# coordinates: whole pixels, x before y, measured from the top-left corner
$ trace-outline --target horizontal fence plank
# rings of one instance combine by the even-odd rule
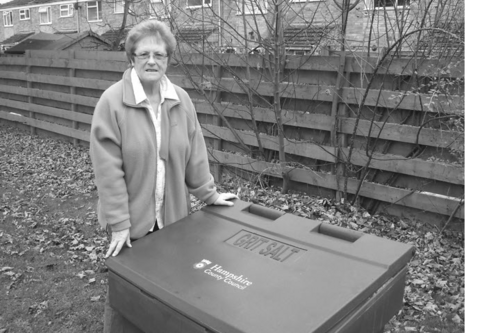
[[[316,159],[320,159],[325,161],[334,162],[337,154],[337,149],[333,147],[319,145],[312,143],[288,140],[286,140],[284,149],[286,153]],[[222,139],[223,140],[235,143],[239,142],[232,132],[227,128],[220,127],[203,123],[202,127],[204,135],[210,138]],[[259,134],[263,148],[272,150],[279,151],[278,137],[263,134]],[[255,133],[248,131],[234,130],[245,144],[256,147],[258,146],[257,138],[256,138]]]
[[[192,53],[184,55],[175,54],[172,60],[172,65],[176,65],[180,64],[188,66],[225,66],[235,68],[241,67],[245,68],[247,64],[251,67],[262,67],[263,63],[267,63],[268,61],[263,59],[263,57],[258,55],[247,55],[245,58],[238,54],[210,54],[204,55],[200,53]]]
[[[29,96],[51,100],[63,102],[73,104],[77,104],[91,107],[95,107],[99,99],[87,96],[75,95],[57,92],[41,90],[39,89],[28,89]]]
[[[373,127],[370,120],[359,120],[356,135],[366,136],[373,138],[379,137],[381,139],[415,144],[418,137],[418,144],[423,145],[444,148],[449,148],[462,151],[464,150],[463,137],[464,133],[424,128],[419,131],[419,127],[414,126],[377,122],[373,122]],[[345,118],[341,121],[340,133],[353,134],[355,126],[355,119]]]
[[[26,58],[26,65],[41,67],[56,68],[65,68],[69,69],[72,68],[76,69],[97,71],[118,72],[122,72],[126,70],[129,65],[127,62],[117,61],[97,61],[89,59],[67,59],[63,58],[57,59],[33,58]]]
[[[13,108],[32,112],[36,114],[43,114],[52,116],[64,119],[75,121],[88,124],[91,124],[92,119],[92,115],[66,110],[40,105],[12,100],[0,98],[0,106],[5,106]]]
[[[108,51],[104,52],[100,51],[85,51],[81,50],[59,51],[56,52],[48,50],[31,50],[31,58],[46,58],[51,59],[55,58],[78,59],[85,59],[97,61],[114,61],[127,62],[127,58],[124,51]]]
[[[258,81],[240,82],[232,78],[224,78],[217,80],[210,78],[210,81],[203,81],[199,78],[193,78],[190,83],[188,78],[177,78],[171,75],[171,81],[189,89],[203,89],[208,91],[215,90],[221,90],[227,92],[238,94],[245,94],[250,90],[255,94],[268,97],[274,97],[274,84],[270,82]],[[335,86],[323,85],[295,85],[291,83],[279,83],[280,96],[284,99],[288,98],[332,102],[332,94],[335,90]]]
[[[38,128],[55,133],[61,134],[66,136],[88,142],[90,141],[90,132],[76,129],[48,122],[35,119],[0,111],[0,119],[3,119],[24,124],[27,125]]]
[[[464,76],[464,63],[462,59],[450,60],[436,60],[409,58],[395,58],[388,56],[382,63],[379,56],[370,57],[353,55],[346,55],[346,72],[365,74],[373,74],[378,65],[377,74],[400,75],[417,75],[421,77],[445,77],[460,78]],[[255,55],[221,54],[208,55],[204,57],[203,54],[183,55],[181,59],[178,55],[173,60],[174,65],[180,63],[193,66],[216,66],[220,65],[245,68],[247,64],[251,67],[263,68],[263,64],[268,64],[268,60],[263,60],[263,56]],[[338,71],[340,62],[340,56],[335,55],[331,56],[298,56],[286,55],[285,69],[290,70],[328,71],[333,72]]]
[[[28,89],[23,87],[12,86],[4,85],[0,84],[0,92],[24,96],[29,96],[28,93]]]
[[[437,162],[406,158],[399,156],[387,154],[373,153],[372,158],[369,164],[369,168],[371,168],[408,175],[429,179],[441,181],[454,184],[464,185],[464,167],[457,165],[444,164]],[[364,150],[357,149],[353,149],[351,160],[352,165],[365,166],[369,158]],[[348,156],[349,148],[342,148],[343,156]]]
[[[332,124],[332,117],[327,115],[319,114],[312,114],[299,111],[283,110],[282,120],[284,125],[294,127],[298,127],[319,130],[330,131]],[[221,113],[225,117],[251,120],[250,110],[248,106],[237,105],[228,103],[214,103],[214,105]],[[276,123],[276,117],[273,110],[267,108],[253,107],[252,109],[256,121],[270,123]],[[193,100],[197,113],[213,115],[218,115],[210,103],[202,100]]]
[[[25,72],[9,71],[0,71],[0,78],[5,79],[12,79],[16,80],[25,81],[27,77]]]
[[[69,103],[77,104],[91,107],[95,107],[99,99],[87,96],[69,94],[38,89],[27,88],[19,87],[13,87],[4,85],[0,85],[0,92],[8,93],[13,94],[24,96],[28,96],[62,102]]]
[[[382,107],[391,109],[419,111],[437,113],[443,113],[456,114],[463,110],[463,97],[452,95],[448,96],[425,94],[414,94],[409,92],[372,89],[366,95],[364,105],[375,107]],[[359,105],[365,96],[366,90],[361,88],[349,88],[343,88],[342,103]]]
[[[197,89],[202,86],[201,84],[201,80],[198,80],[199,83],[192,82],[189,78],[183,75],[169,75],[169,80],[173,83],[185,89]],[[208,92],[210,90],[208,89],[204,89]]]
[[[287,56],[287,60],[285,64],[285,70],[296,71],[300,70],[305,71],[338,72],[340,65],[340,56]]]
[[[67,86],[72,87],[94,89],[101,90],[105,90],[116,82],[111,81],[94,79],[90,79],[74,77],[67,77],[50,75],[38,74],[28,74],[21,72],[0,71],[0,77],[2,78],[33,82],[40,83],[45,83],[55,85]],[[4,92],[14,93],[13,90],[5,91],[7,90],[1,90]]]
[[[29,57],[33,58],[37,58],[58,59],[68,59],[73,58],[72,54],[73,50],[58,50],[55,52],[51,50],[30,50],[30,55]]]
[[[369,91],[364,101],[364,106],[374,107],[404,110],[410,110],[435,113],[448,113],[455,114],[459,112],[463,99],[458,96],[438,96],[427,94],[416,94],[375,89]],[[169,77],[172,82],[186,89],[202,89],[208,91],[214,91],[219,90],[239,94],[246,94],[249,90],[262,96],[274,97],[274,84],[270,82],[257,82],[253,81],[245,82],[240,82],[230,78],[224,78],[217,80],[210,77],[202,80],[200,77],[193,77],[191,80],[185,76],[171,75]],[[281,98],[302,99],[316,101],[331,102],[336,91],[335,86],[325,85],[297,85],[290,83],[280,83],[279,88]],[[343,91],[341,99],[343,103],[359,106],[363,100],[366,90],[361,88],[353,88],[345,87]]]
[[[378,73],[382,74],[401,75],[405,75],[409,76],[414,75],[421,77],[435,77],[458,78],[464,78],[465,71],[464,60],[460,58],[446,59],[437,59],[411,58],[394,58],[389,55],[380,65],[381,69]],[[359,66],[361,68],[371,67],[371,73],[373,73],[375,66],[379,61],[372,57],[371,60],[360,62],[358,57],[355,59],[353,67]],[[368,66],[359,65],[363,63],[368,63]],[[363,70],[355,70],[361,72]]]
[[[111,81],[94,79],[90,79],[74,77],[66,77],[49,75],[39,74],[28,74],[26,78],[31,82],[43,83],[73,87],[82,88],[87,88],[91,89],[104,90],[111,86],[115,82]]]
[[[461,200],[456,198],[391,187],[386,185],[371,183],[365,181],[360,191],[360,195],[365,197],[383,201],[387,203],[401,205],[445,215],[451,215],[457,206],[461,204]],[[268,174],[275,177],[282,178],[281,170],[279,165],[255,160],[248,157],[214,150],[210,150],[209,157],[213,162],[220,163],[260,174]],[[289,169],[291,180],[298,182],[325,188],[337,190],[340,188],[335,175],[327,174],[323,174],[303,169]],[[357,188],[359,184],[358,180],[349,178],[347,192],[352,194],[356,193]],[[455,214],[455,217],[464,218],[464,210],[462,205]],[[344,182],[344,177],[339,178],[342,185]]]
[[[8,57],[0,56],[0,65],[8,65],[19,66],[26,65],[26,58],[24,57]]]
[[[29,89],[29,95],[33,97],[48,99],[55,101],[63,102],[73,104],[85,105],[86,106],[95,107],[99,99],[91,97],[61,93],[59,92],[49,91],[37,89]]]

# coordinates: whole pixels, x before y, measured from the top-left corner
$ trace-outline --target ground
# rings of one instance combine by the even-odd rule
[[[108,242],[106,233],[98,226],[95,209],[97,195],[87,148],[63,141],[37,136],[16,128],[0,125],[0,333],[31,332],[102,332],[102,319],[107,281],[107,271],[103,258]],[[313,197],[296,193],[283,195],[274,187],[263,188],[259,182],[251,183],[226,174],[223,180],[218,186],[222,191],[237,192],[242,199],[305,217],[354,229],[414,245],[417,251],[409,266],[403,308],[386,326],[384,332],[464,332],[464,239],[461,231],[442,230],[421,223],[383,215],[372,216],[361,209],[325,198]],[[195,210],[203,206],[193,198],[193,206]]]

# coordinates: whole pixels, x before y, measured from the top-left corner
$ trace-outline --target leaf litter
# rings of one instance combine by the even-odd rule
[[[99,229],[94,207],[72,202],[72,197],[87,198],[90,202],[97,197],[90,158],[86,147],[74,146],[67,142],[35,136],[11,127],[0,126],[0,174],[4,175],[0,180],[0,223],[13,223],[19,235],[0,230],[0,254],[22,257],[28,253],[39,255],[47,253],[54,258],[54,263],[45,265],[44,269],[51,270],[62,261],[69,265],[89,264],[92,269],[83,269],[74,275],[76,279],[86,281],[88,288],[96,288],[96,274],[107,272],[103,264],[103,257],[109,242],[105,232]],[[402,310],[386,325],[386,332],[433,332],[432,328],[420,324],[427,318],[437,318],[442,322],[452,322],[463,332],[465,311],[464,258],[464,232],[452,230],[441,230],[421,223],[381,214],[373,215],[361,208],[326,198],[310,196],[300,193],[281,194],[276,187],[261,187],[260,182],[250,182],[225,174],[218,190],[237,193],[241,199],[303,217],[348,228],[413,245],[417,251],[409,264]],[[26,275],[35,273],[26,268],[24,272],[9,266],[0,267],[0,277],[11,280],[5,289],[10,289]],[[49,303],[41,302],[30,306],[30,313],[37,316],[47,309]],[[47,209],[46,201],[54,201],[61,205],[68,205],[60,211]],[[68,217],[64,210],[81,209],[86,211],[81,217]],[[192,197],[193,212],[205,205]],[[91,302],[105,301],[100,295],[89,298]],[[83,226],[94,226],[93,233],[85,232]]]

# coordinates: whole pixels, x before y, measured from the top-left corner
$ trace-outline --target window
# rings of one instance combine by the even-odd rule
[[[244,10],[245,14],[262,14],[267,13],[267,0],[244,0],[245,6]],[[243,0],[238,0],[237,5],[238,3],[238,14],[243,14]]]
[[[203,7],[207,7],[211,6],[211,0],[186,0],[187,2],[187,7],[190,8]]]
[[[4,11],[3,14],[3,23],[5,27],[9,26],[13,26],[13,16],[12,11]]]
[[[115,0],[114,3],[114,13],[124,13],[124,11],[125,1],[121,0]]]
[[[30,9],[21,9],[20,8],[19,13],[20,20],[29,20],[30,18]]]
[[[49,6],[48,6],[39,7],[40,24],[51,24],[51,7]]]
[[[403,7],[409,5],[409,0],[365,0],[366,6],[369,9],[391,9]]]
[[[87,9],[87,20],[90,22],[97,21],[101,21],[102,17],[102,10],[101,1],[90,1],[92,2],[88,2]]]
[[[69,4],[65,5],[60,5],[60,17],[72,17],[73,15],[73,4]]]
[[[299,48],[300,49],[288,48],[286,50],[286,54],[302,56],[305,55],[310,55],[311,53],[311,49]]]

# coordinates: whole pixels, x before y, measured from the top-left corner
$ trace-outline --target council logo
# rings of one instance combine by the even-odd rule
[[[196,269],[201,269],[211,264],[211,261],[204,259],[200,262],[195,264],[194,267]]]

